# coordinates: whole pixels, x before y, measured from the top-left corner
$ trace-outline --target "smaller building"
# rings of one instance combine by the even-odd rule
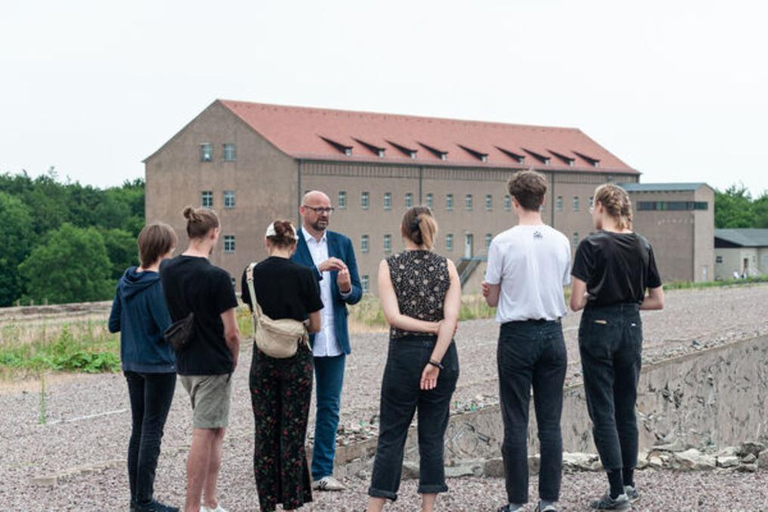
[[[717,280],[732,279],[737,276],[755,277],[768,274],[768,229],[716,229],[714,235],[715,257],[716,257],[715,274]]]
[[[634,230],[646,237],[652,245],[659,269],[665,283],[677,281],[700,282],[713,280],[715,255],[712,240],[714,229],[714,190],[705,183],[627,183],[620,185],[629,193],[634,205]]]

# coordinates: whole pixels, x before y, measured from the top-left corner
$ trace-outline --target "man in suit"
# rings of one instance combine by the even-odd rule
[[[362,296],[362,290],[352,243],[349,238],[341,234],[327,230],[334,209],[328,196],[322,192],[312,191],[304,196],[300,210],[303,222],[299,235],[298,247],[292,258],[295,262],[316,269],[323,305],[321,331],[311,337],[315,365],[316,399],[317,405],[312,466],[313,488],[320,491],[342,491],[346,487],[332,476],[333,470],[340,405],[346,357],[351,351],[347,324],[348,306],[359,302]]]

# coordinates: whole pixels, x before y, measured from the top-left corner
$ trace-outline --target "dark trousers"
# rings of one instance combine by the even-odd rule
[[[277,359],[264,355],[255,345],[250,375],[250,387],[255,426],[254,437],[254,471],[261,511],[268,512],[276,510],[277,504],[282,504],[285,509],[296,509],[313,500],[305,448],[305,444],[313,380],[313,359],[310,349],[304,345],[300,345],[297,354],[291,358]]]
[[[534,403],[537,422],[541,461],[539,481],[539,497],[544,500],[557,501],[560,493],[562,461],[562,438],[560,424],[563,400],[563,388],[567,365],[567,354],[560,321],[526,321],[504,323],[501,328],[497,354],[501,408],[504,425],[504,439],[502,447],[508,499],[509,503],[522,504],[528,502],[528,488],[529,484],[527,438],[531,391],[533,387]]]
[[[131,502],[140,506],[149,504],[153,499],[155,474],[165,425],[174,394],[176,383],[176,373],[140,373],[125,370],[125,376],[128,386],[132,416],[132,428],[128,452],[128,468]]]
[[[434,336],[411,336],[390,340],[388,356],[382,384],[380,408],[380,428],[369,496],[396,500],[401,478],[405,441],[416,410],[418,409],[418,435],[420,462],[420,479],[418,492],[422,494],[447,492],[444,470],[444,437],[448,422],[451,400],[459,375],[459,363],[455,344],[451,344],[442,361],[445,368],[439,372],[436,389],[425,391],[420,390],[421,375],[430,358],[436,340]]]
[[[594,441],[606,472],[621,469],[634,469],[637,463],[638,447],[638,430],[636,416],[637,389],[641,368],[642,338],[642,324],[638,306],[634,304],[607,307],[587,308],[582,315],[579,331],[579,344],[588,409],[593,425]]]
[[[340,416],[340,409],[346,356],[344,354],[333,357],[314,357],[316,388],[316,400],[317,406],[315,422],[315,433],[312,462],[312,476],[315,481],[327,476],[331,476],[333,472],[336,444],[336,438]]]

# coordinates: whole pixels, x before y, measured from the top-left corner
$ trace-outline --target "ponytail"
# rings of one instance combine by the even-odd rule
[[[409,240],[419,246],[423,246],[429,250],[433,250],[438,228],[437,223],[433,216],[429,208],[422,206],[411,207],[404,215],[401,226],[401,233],[404,238]]]

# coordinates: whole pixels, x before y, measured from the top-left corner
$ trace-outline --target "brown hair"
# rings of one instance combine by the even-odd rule
[[[186,206],[183,211],[184,218],[187,219],[187,234],[190,239],[200,239],[205,238],[210,231],[220,226],[218,215],[212,210],[201,208],[196,209],[190,206]]]
[[[290,220],[277,219],[273,224],[276,235],[267,237],[267,238],[276,248],[291,248],[297,241],[296,236],[296,232]]]
[[[152,265],[175,247],[178,241],[176,233],[169,225],[162,223],[156,223],[144,227],[141,231],[138,237],[139,259],[142,268],[146,268]]]
[[[546,178],[541,174],[532,170],[518,171],[508,180],[508,191],[518,202],[524,210],[535,211],[539,211],[543,203],[548,187]]]
[[[608,214],[616,220],[620,229],[632,229],[633,219],[633,212],[631,200],[626,190],[612,183],[608,183],[599,186],[595,191],[594,200],[594,204],[600,203],[605,209]]]
[[[401,232],[402,236],[417,245],[425,247],[430,250],[434,248],[434,243],[438,229],[437,223],[432,214],[431,210],[425,206],[416,206],[407,210],[403,216],[401,227]]]

